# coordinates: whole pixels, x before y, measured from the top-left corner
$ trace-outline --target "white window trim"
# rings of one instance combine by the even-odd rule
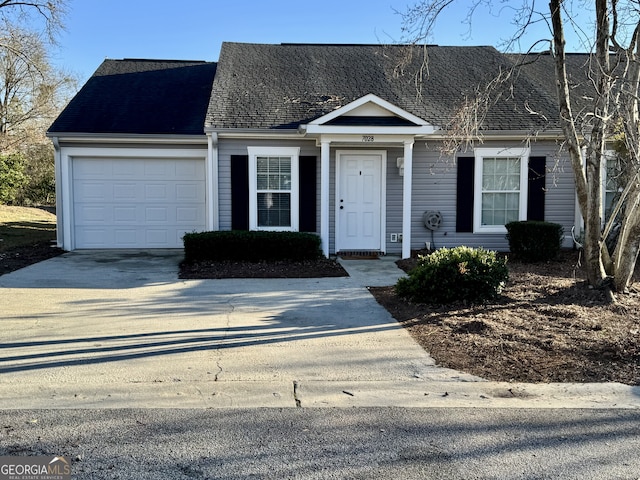
[[[604,153],[604,161],[601,162],[601,189],[602,193],[601,210],[601,221],[603,228],[608,220],[606,216],[606,196],[608,192],[612,192],[617,193],[621,191],[618,187],[616,190],[607,190],[608,176],[608,171],[607,164],[610,157],[616,157],[616,151],[611,149],[607,149]],[[611,206],[615,207],[615,204]]]
[[[299,231],[299,163],[300,147],[248,147],[249,161],[248,169],[249,177],[249,230],[275,231]],[[291,226],[287,227],[259,227],[257,223],[257,156],[274,156],[291,157],[291,188],[290,192],[291,196]]]
[[[494,233],[506,234],[506,228],[503,226],[493,226],[482,225],[482,192],[483,158],[520,157],[520,191],[519,214],[519,220],[526,220],[527,216],[528,182],[528,172],[530,148],[476,148],[474,151],[475,160],[474,177],[474,233],[481,233],[496,234]]]

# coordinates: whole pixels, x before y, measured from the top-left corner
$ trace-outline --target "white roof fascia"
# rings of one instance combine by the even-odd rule
[[[334,134],[357,135],[379,135],[383,134],[392,135],[429,135],[434,133],[437,129],[431,125],[415,126],[350,126],[322,125],[308,124],[306,127],[306,134]]]
[[[373,94],[368,94],[352,102],[310,122],[308,125],[322,125],[340,116],[343,116],[367,103],[372,103],[382,108],[387,110],[396,116],[400,117],[417,125],[424,126],[428,126],[428,122]]]
[[[204,130],[208,133],[216,133],[219,138],[257,139],[301,139],[305,138],[304,132],[299,130],[280,130],[258,129],[218,129],[208,128]]]
[[[533,142],[541,140],[554,140],[563,139],[565,134],[560,130],[550,130],[538,133],[529,131],[519,130],[494,130],[492,131],[481,131],[476,135],[475,140],[479,141],[498,140],[526,141]],[[453,136],[445,131],[440,130],[429,136],[433,140],[442,140],[450,138]]]
[[[69,133],[47,132],[46,136],[49,138],[55,138],[60,142],[89,142],[112,143],[144,143],[157,144],[161,143],[172,144],[193,144],[198,145],[207,144],[207,137],[204,133],[201,135],[176,135],[156,134],[152,135],[146,134],[121,134],[117,135],[111,134],[79,133]]]

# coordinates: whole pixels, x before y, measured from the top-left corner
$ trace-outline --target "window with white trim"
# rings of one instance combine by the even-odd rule
[[[620,161],[615,151],[607,150],[605,154],[604,170],[602,174],[603,188],[603,223],[609,220],[614,205],[614,201],[621,190],[620,185],[620,178],[621,170]]]
[[[529,149],[515,148],[477,148],[475,152],[474,209],[474,233],[502,233],[506,232],[504,225],[512,221],[526,220],[527,211],[527,180]]]
[[[298,172],[299,148],[295,147],[248,147],[249,159],[249,228],[253,230],[298,231],[298,215],[299,207],[298,203],[299,176]]]

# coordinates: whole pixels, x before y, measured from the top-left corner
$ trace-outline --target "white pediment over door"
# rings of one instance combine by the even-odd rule
[[[353,130],[392,128],[396,134],[429,134],[438,129],[431,125],[425,120],[373,94],[368,94],[352,102],[310,122],[306,127],[307,133],[338,133],[342,130],[347,133]]]

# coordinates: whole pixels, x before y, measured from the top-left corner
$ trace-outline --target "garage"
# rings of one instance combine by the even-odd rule
[[[204,230],[206,221],[205,176],[205,158],[107,158],[75,157],[71,160],[72,206],[72,233],[76,249],[116,248],[183,248],[182,236],[187,232]]]

